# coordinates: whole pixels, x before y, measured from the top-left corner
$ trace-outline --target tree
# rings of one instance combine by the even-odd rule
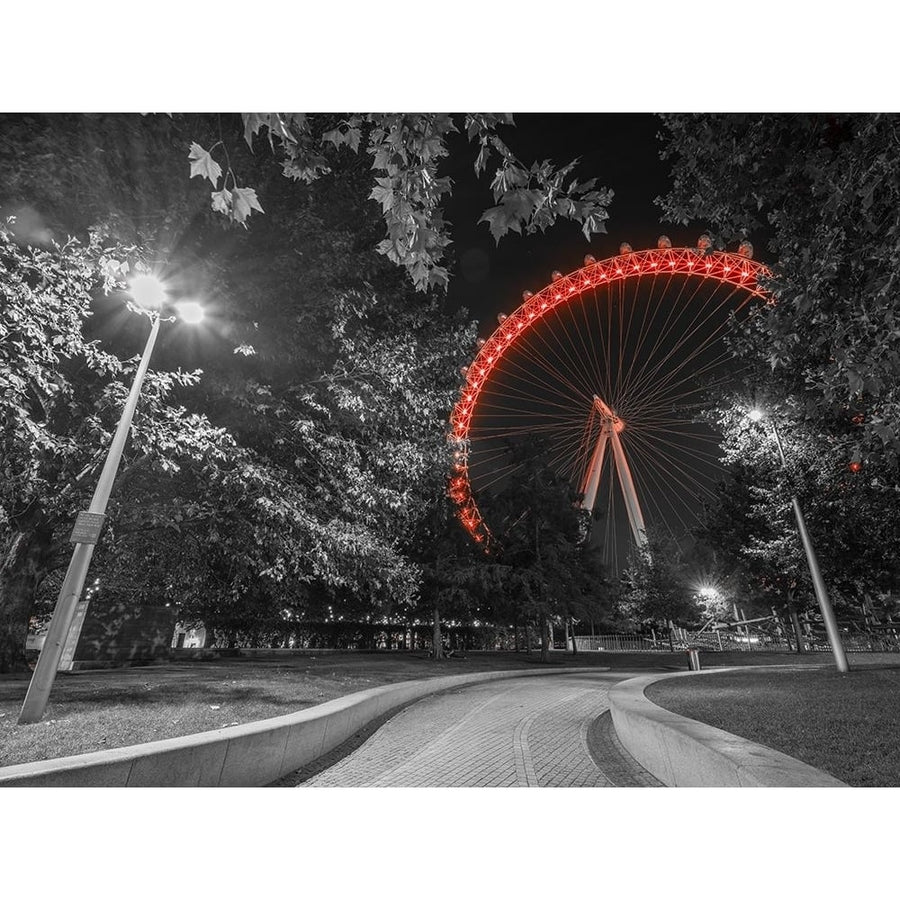
[[[688,624],[696,621],[699,612],[694,593],[689,585],[682,563],[682,550],[676,542],[651,534],[646,547],[635,551],[624,575],[620,598],[623,614],[629,619],[643,623],[653,623],[665,628],[669,635],[670,650],[674,650],[671,624]]]
[[[334,337],[317,378],[268,378],[248,379],[217,394],[216,412],[225,418],[236,445],[227,463],[197,482],[177,484],[190,521],[172,520],[170,495],[160,509],[159,527],[180,543],[175,554],[166,549],[165,599],[179,605],[183,617],[227,634],[282,627],[285,621],[380,616],[409,607],[420,592],[429,590],[418,547],[433,512],[443,501],[447,456],[445,429],[458,377],[456,373],[473,340],[473,328],[462,315],[443,315],[434,302],[382,297],[370,293],[340,295],[326,320]],[[137,544],[131,552],[134,558],[147,558],[156,549]],[[148,486],[148,501],[160,494]],[[129,553],[124,540],[116,552]],[[273,367],[280,373],[283,359]]]
[[[518,460],[519,468],[494,495],[479,498],[479,505],[496,525],[494,553],[508,602],[525,617],[537,619],[541,638],[541,660],[546,663],[549,654],[548,625],[552,617],[573,615],[606,598],[606,588],[598,554],[590,549],[587,539],[587,512],[578,507],[577,498],[568,482],[545,464],[545,448],[540,441],[512,448],[513,458]]]
[[[24,643],[36,591],[43,579],[66,559],[68,531],[78,509],[85,507],[127,394],[137,359],[125,362],[101,349],[84,334],[94,291],[118,289],[125,264],[119,247],[105,247],[96,236],[86,247],[72,241],[51,251],[21,248],[13,240],[7,225],[0,224],[0,475],[0,533],[4,552],[0,561],[0,672],[24,664]],[[187,387],[196,383],[198,373],[148,372],[128,455],[120,469],[116,486],[119,495],[141,471],[152,470],[158,475],[177,470],[182,461],[205,459],[211,466],[224,457],[229,446],[228,437],[205,418],[170,402],[176,385]]]
[[[758,236],[767,241],[773,275],[767,284],[777,300],[758,309],[737,346],[742,360],[752,366],[750,377],[769,372],[765,382],[772,397],[790,397],[796,424],[842,439],[832,452],[846,462],[882,460],[896,471],[900,446],[900,324],[896,314],[900,254],[900,119],[895,115],[682,115],[662,117],[668,132],[666,156],[672,161],[672,189],[661,201],[667,219],[674,222],[707,221],[723,242]]]
[[[163,482],[132,476],[130,483],[142,509],[139,527],[111,524],[94,560],[105,585],[122,584],[116,573],[123,564],[138,574],[126,589],[140,601],[178,602],[185,616],[207,619],[227,632],[317,610],[329,599],[380,610],[415,593],[420,572],[401,549],[423,512],[423,496],[442,495],[446,452],[444,432],[461,364],[475,337],[463,314],[448,315],[433,300],[412,303],[393,267],[366,249],[375,215],[367,218],[357,165],[338,178],[300,189],[246,150],[231,156],[266,187],[270,214],[250,232],[228,230],[193,190],[184,193],[184,128],[215,130],[217,117],[46,117],[4,130],[0,167],[16,194],[34,199],[55,232],[100,221],[104,231],[143,240],[164,254],[180,290],[214,297],[214,330],[222,340],[216,352],[197,344],[209,376],[197,384],[196,372],[179,398],[215,421],[222,455],[216,466],[182,464]],[[52,172],[67,165],[71,180],[65,185],[41,178],[38,162]],[[154,205],[154,191],[168,199],[179,185],[188,200],[164,209]],[[133,170],[127,164],[129,147],[153,149]],[[94,329],[113,350],[122,344],[117,333]],[[155,357],[165,360],[168,349],[161,343]]]
[[[854,472],[834,450],[834,438],[809,431],[778,404],[768,404],[769,415],[776,417],[787,463],[783,468],[767,423],[752,424],[741,407],[726,407],[717,415],[716,424],[723,436],[722,446],[726,477],[706,512],[699,538],[722,555],[760,599],[764,614],[772,606],[783,607],[793,622],[796,613],[815,608],[807,561],[798,536],[791,501],[795,494],[800,500],[822,572],[837,610],[845,615],[853,613],[861,603],[893,588],[900,556],[900,534],[894,513],[898,488],[891,483],[891,470],[875,463]]]
[[[492,570],[456,518],[443,481],[435,493],[426,498],[418,526],[410,535],[407,551],[422,573],[419,588],[408,610],[408,616],[418,614],[432,620],[432,657],[436,661],[443,657],[442,619],[450,615],[470,617],[478,604],[490,591]],[[439,470],[441,477],[448,471],[445,466]]]

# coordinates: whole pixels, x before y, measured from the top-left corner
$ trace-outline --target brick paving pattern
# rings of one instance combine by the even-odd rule
[[[473,787],[524,786],[557,787],[599,787],[646,784],[640,769],[597,723],[608,709],[607,696],[608,688],[625,675],[609,673],[591,673],[521,678],[470,686],[421,699],[394,716],[353,753],[303,783],[302,787],[327,786],[368,787],[386,786]]]

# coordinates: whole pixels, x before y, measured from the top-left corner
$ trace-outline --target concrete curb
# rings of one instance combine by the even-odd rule
[[[659,674],[632,678],[614,685],[609,692],[610,711],[619,740],[636,761],[667,786],[678,787],[847,787],[844,783],[824,772],[785,754],[659,707],[644,696],[644,689],[656,681],[666,678],[706,676],[723,671],[734,671],[737,666],[725,669]]]
[[[576,667],[535,670],[511,670],[438,677],[397,683],[350,694],[296,713],[192,735],[80,755],[0,768],[0,786],[99,787],[204,787],[264,786],[300,768],[336,747],[367,724],[393,708],[432,693],[468,684],[517,677],[609,671],[607,667]]]

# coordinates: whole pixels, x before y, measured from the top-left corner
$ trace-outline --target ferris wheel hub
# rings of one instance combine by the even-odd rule
[[[625,428],[625,423],[608,404],[605,403],[598,395],[594,394],[593,399],[594,408],[600,415],[604,425],[609,426],[617,433],[621,433]]]

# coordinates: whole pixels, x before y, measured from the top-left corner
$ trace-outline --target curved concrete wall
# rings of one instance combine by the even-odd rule
[[[0,786],[106,786],[110,787],[215,786],[264,786],[300,768],[336,747],[367,724],[393,708],[426,695],[462,685],[506,678],[580,672],[605,672],[605,668],[570,668],[514,670],[432,678],[393,684],[354,693],[296,713],[199,734],[58,759],[0,768]]]
[[[659,707],[644,696],[644,688],[661,678],[714,676],[715,671],[705,671],[642,676],[614,684],[609,694],[610,711],[619,740],[637,762],[667,786],[718,787],[836,787],[847,785],[832,776],[787,755]]]

